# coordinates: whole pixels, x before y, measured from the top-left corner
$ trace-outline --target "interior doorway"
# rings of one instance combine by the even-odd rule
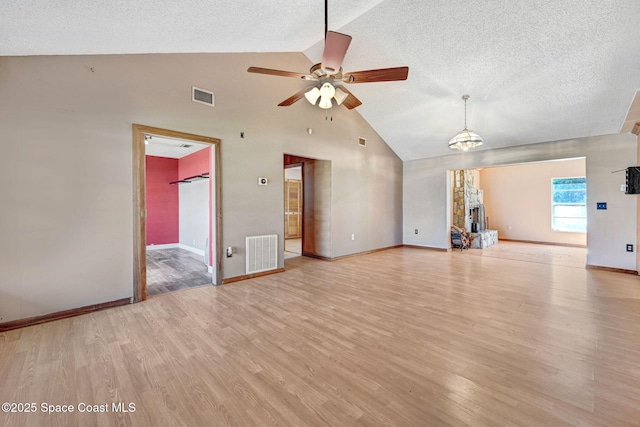
[[[290,168],[301,167],[301,190],[299,194],[301,199],[300,232],[301,255],[323,259],[331,259],[331,182],[331,160],[313,159],[284,153],[283,166],[285,171]],[[289,227],[289,223],[283,219],[285,228],[285,236],[287,233],[286,228]],[[285,203],[283,203],[283,212],[287,212]],[[297,219],[294,224],[298,224]],[[291,256],[300,256],[295,254]]]
[[[286,165],[284,171],[284,212],[284,237],[285,241],[284,248],[284,257],[286,259],[302,255],[303,223],[303,218],[304,200],[303,193],[304,189],[303,178],[303,163]]]
[[[207,266],[203,275],[210,284],[220,284],[222,278],[221,263],[221,191],[219,155],[219,139],[133,124],[134,231],[134,302],[146,300],[148,280],[147,273],[157,267],[153,262],[171,264],[179,271],[182,265],[201,262]],[[167,205],[156,207],[156,214],[151,213],[157,200],[151,201],[147,196],[147,166],[154,162],[174,163],[168,153],[172,151],[194,150],[185,159],[174,180],[168,180],[170,173],[165,170],[159,174],[164,174],[162,187],[179,195],[179,187],[184,186],[184,199],[187,203],[181,208],[178,202],[169,203],[169,211],[181,210],[198,217],[185,219],[182,229],[180,224],[163,215],[156,215],[158,210],[166,209]],[[158,252],[148,258],[148,251],[168,250],[186,253],[179,254],[167,253],[157,259]],[[155,143],[164,147],[150,149],[151,153],[159,154],[149,163],[146,148]],[[178,285],[176,290],[199,280],[196,276],[185,278],[183,285]],[[174,241],[167,243],[160,243],[167,239]],[[168,245],[173,247],[150,247]],[[165,227],[157,227],[164,222]],[[175,274],[167,270],[168,275]]]
[[[145,135],[146,193],[146,260],[147,264],[146,279],[147,295],[155,295],[212,284],[212,258],[209,244],[212,234],[211,224],[212,204],[211,178],[212,172],[211,145],[186,140]]]

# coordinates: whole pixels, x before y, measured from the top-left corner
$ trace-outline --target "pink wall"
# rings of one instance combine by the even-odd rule
[[[210,155],[211,151],[210,147],[203,149],[179,159],[178,170],[178,175],[179,179],[183,179],[202,174],[211,172],[211,159]]]
[[[150,156],[146,156],[146,202],[147,214],[146,223],[147,245],[158,244],[173,244],[179,242],[179,205],[178,186],[168,184],[178,180],[178,159]]]

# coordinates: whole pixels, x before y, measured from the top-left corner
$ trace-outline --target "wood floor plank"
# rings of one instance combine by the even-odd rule
[[[354,425],[584,426],[640,425],[640,281],[636,275],[584,269],[585,249],[501,242],[492,249],[445,252],[400,248],[329,262],[301,257],[285,260],[286,272],[221,286],[205,286],[157,296],[137,305],[123,306],[0,334],[0,401],[63,404],[92,404],[135,403],[135,412],[36,414],[0,413],[0,426],[112,425],[137,426],[179,425],[279,426]]]

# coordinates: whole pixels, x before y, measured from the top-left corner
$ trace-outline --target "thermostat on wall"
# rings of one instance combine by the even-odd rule
[[[268,179],[263,177],[259,177],[258,180],[258,185],[267,185],[268,183]]]

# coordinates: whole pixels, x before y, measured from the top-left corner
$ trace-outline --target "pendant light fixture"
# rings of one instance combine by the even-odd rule
[[[465,116],[464,129],[456,134],[449,142],[449,148],[457,150],[466,151],[472,148],[482,145],[483,141],[482,137],[473,131],[467,129],[466,116],[466,105],[469,95],[463,95],[462,98],[465,104]]]

